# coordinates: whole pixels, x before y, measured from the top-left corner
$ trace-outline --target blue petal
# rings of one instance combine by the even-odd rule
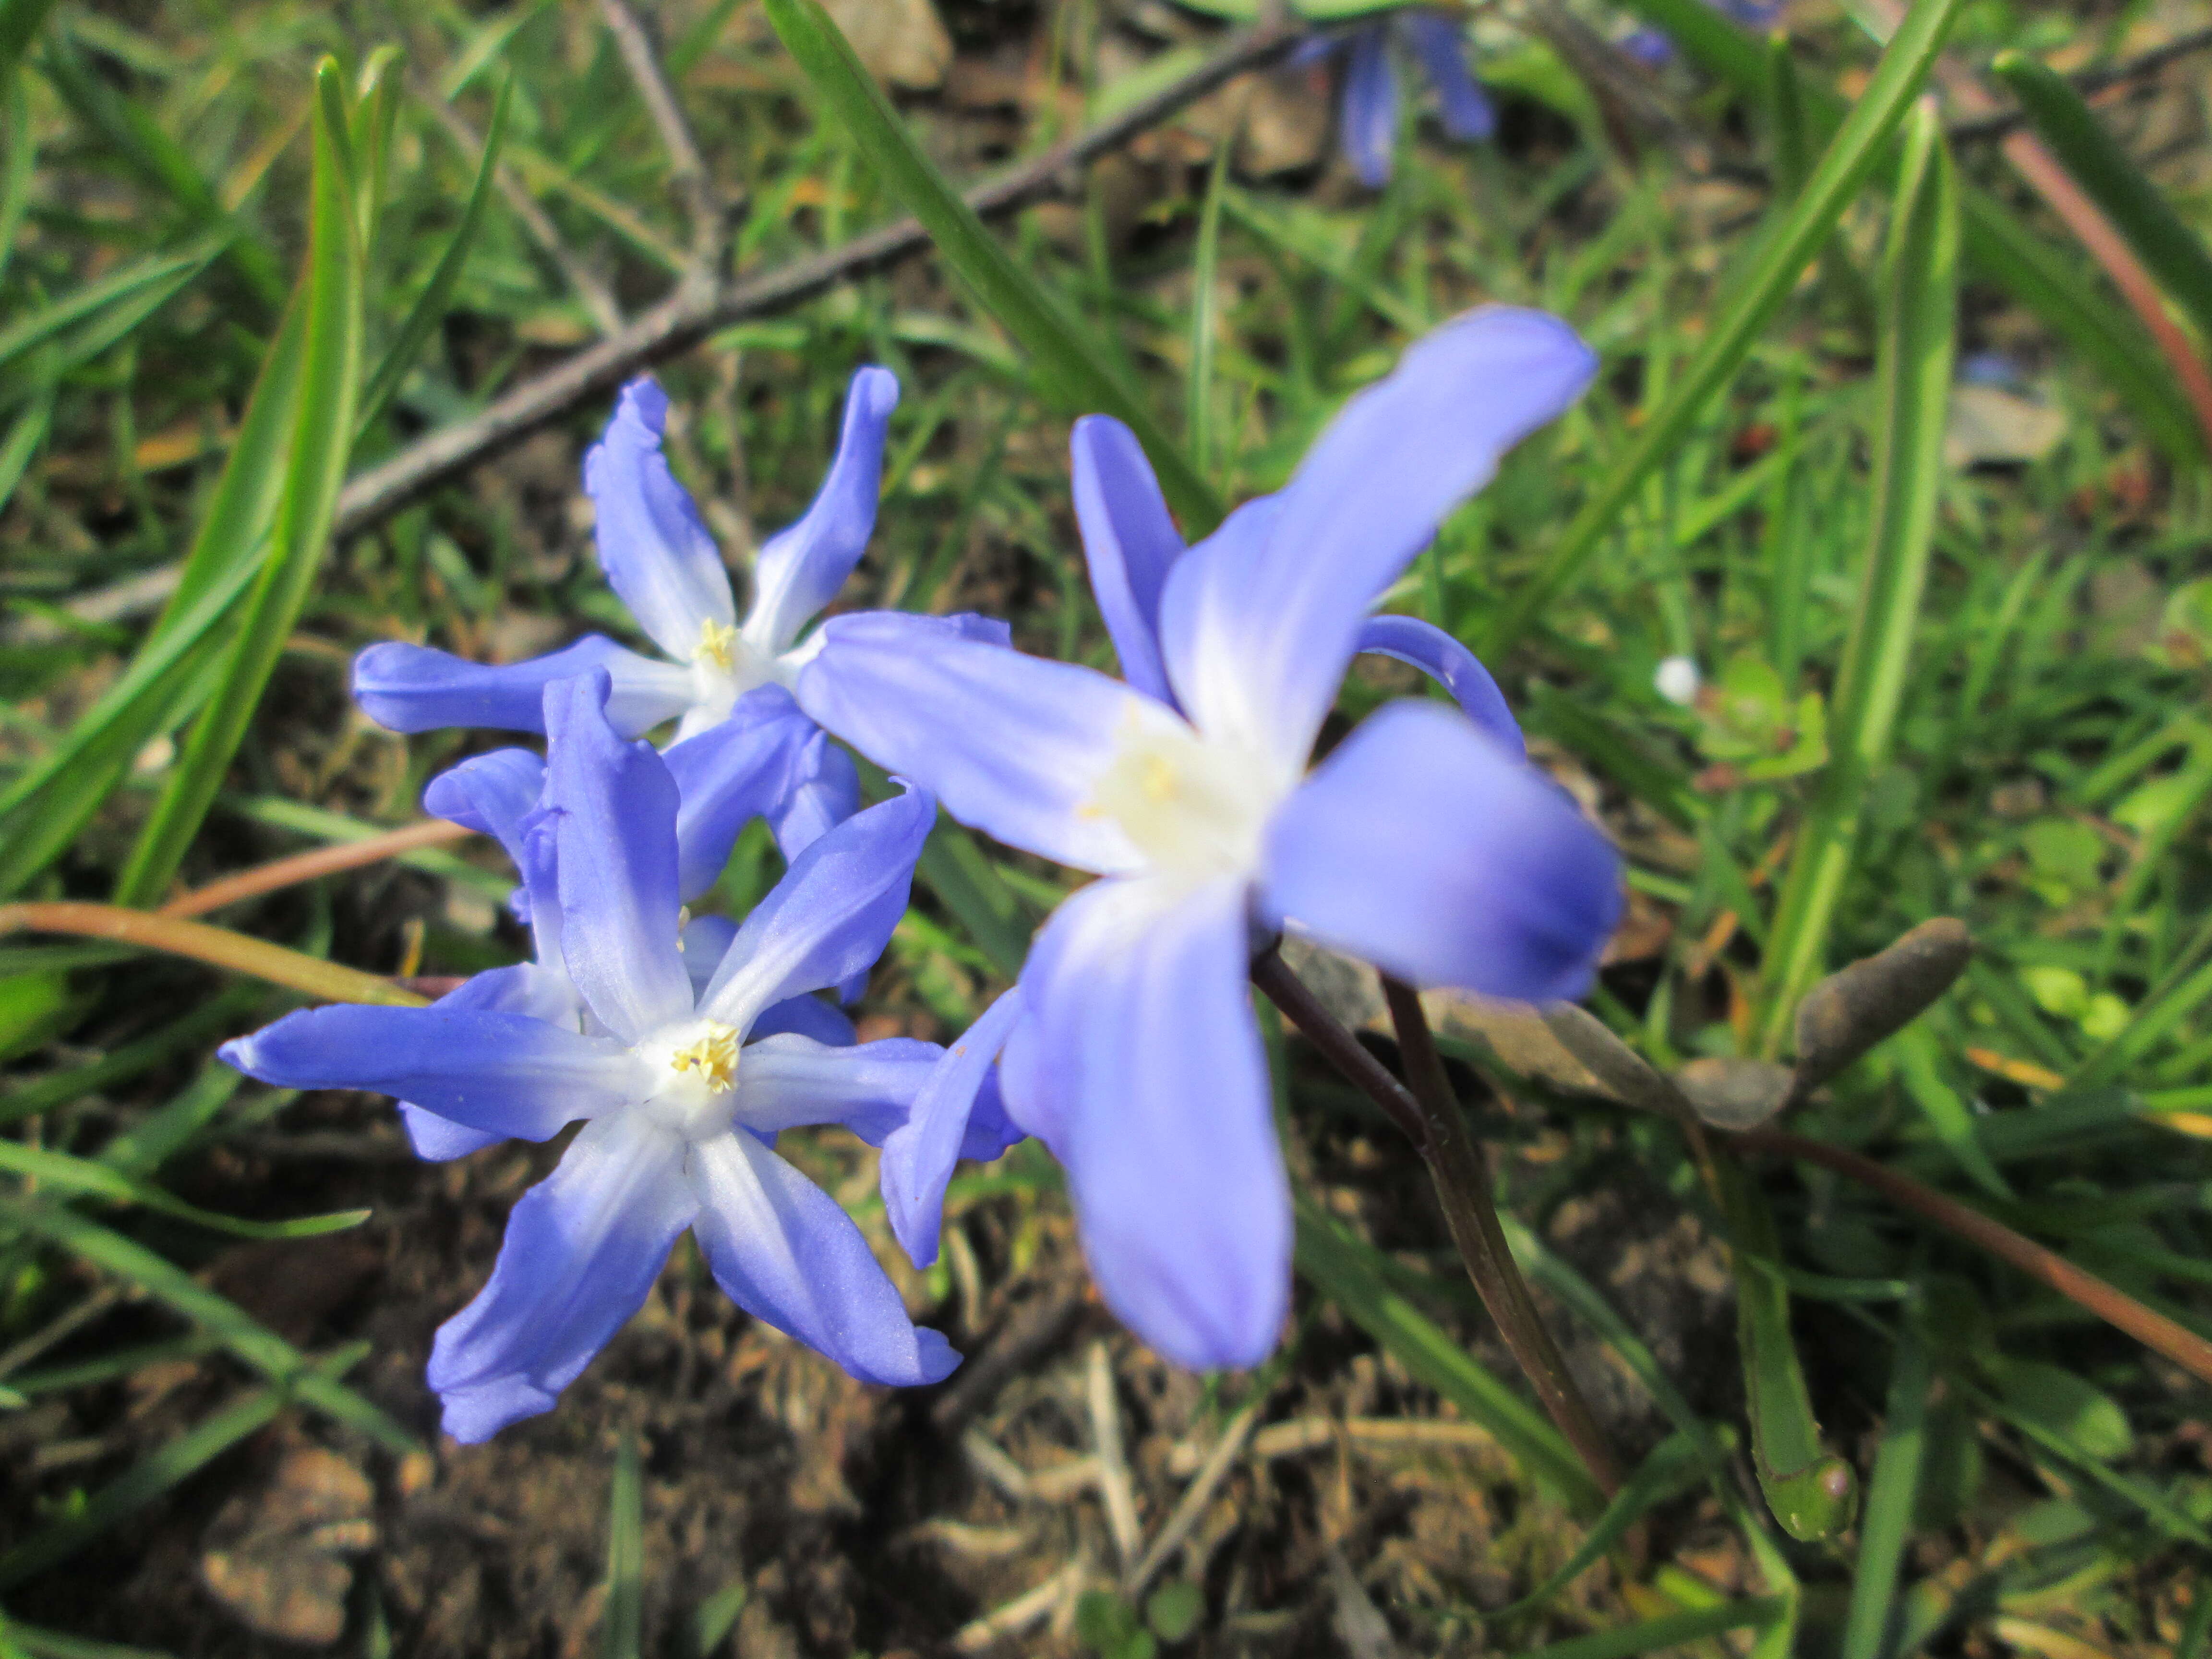
[[[465,1443],[478,1443],[518,1419],[543,1413],[643,1304],[676,1237],[694,1218],[697,1204],[684,1175],[686,1143],[637,1113],[623,1113],[588,1126],[568,1148],[553,1174],[516,1202],[491,1279],[475,1299],[437,1331],[428,1367],[428,1382],[442,1396],[444,1431]]]
[[[702,915],[688,920],[680,932],[681,946],[686,974],[693,990],[695,1002],[714,975],[737,933],[737,922],[724,915]]]
[[[786,788],[781,802],[768,815],[780,851],[788,863],[830,830],[860,810],[860,783],[852,757],[834,744],[811,721],[805,721],[805,734],[794,746]]]
[[[714,980],[698,1000],[700,1012],[745,1031],[760,1012],[786,999],[843,981],[875,963],[907,906],[914,866],[935,818],[935,804],[921,791],[910,790],[850,818],[808,848],[744,921]]]
[[[449,1011],[488,1011],[530,1016],[571,1031],[580,1028],[581,1002],[564,972],[535,963],[525,963],[478,973],[436,1001],[435,1006]],[[459,1157],[504,1139],[503,1135],[459,1125],[409,1101],[398,1102],[404,1126],[416,1154],[426,1159],[440,1162]]]
[[[1006,1076],[1017,1117],[1031,1121],[1018,1088],[1042,1086],[1055,1097],[1036,1117],[1055,1124],[1049,1144],[1066,1170],[1087,1258],[1104,1301],[1132,1329],[1166,1357],[1192,1369],[1256,1365],[1274,1346],[1288,1306],[1291,1238],[1291,1199],[1274,1129],[1267,1064],[1249,1000],[1247,885],[1235,878],[1193,886],[1145,878],[1097,883],[1066,902],[1041,933],[1022,976],[1042,1062]]]
[[[735,617],[728,574],[689,493],[673,478],[660,446],[669,404],[666,396],[651,378],[641,378],[625,386],[603,438],[585,457],[584,485],[597,510],[595,534],[602,569],[648,636],[677,662],[690,662],[702,644],[702,623],[733,627]]]
[[[1340,118],[1343,146],[1357,175],[1370,189],[1380,189],[1389,182],[1394,170],[1399,102],[1395,73],[1390,62],[1385,28],[1370,23],[1354,35],[1343,92]]]
[[[980,1094],[1008,1033],[1024,1011],[1018,987],[1000,996],[938,1060],[922,1088],[912,1098],[908,1116],[883,1143],[880,1184],[894,1234],[918,1268],[931,1266],[938,1254],[944,1194],[963,1147]]]
[[[708,891],[718,880],[740,831],[751,818],[781,813],[791,792],[792,775],[801,748],[819,732],[780,686],[763,685],[741,696],[726,720],[669,748],[663,757],[677,784],[680,802],[677,820],[679,892],[687,902]]]
[[[1157,633],[1160,593],[1169,570],[1186,549],[1137,437],[1123,423],[1109,416],[1089,415],[1075,422],[1071,440],[1074,505],[1096,599],[1117,653],[1126,683],[1164,703],[1174,702],[1160,658]]]
[[[771,1135],[785,1128],[829,1123],[842,1124],[868,1144],[878,1146],[907,1121],[908,1107],[945,1052],[934,1043],[896,1037],[848,1046],[826,1045],[803,1036],[785,1034],[749,1042],[742,1050],[737,1088],[736,1115],[739,1124]]]
[[[914,1328],[896,1292],[853,1220],[836,1201],[751,1135],[733,1133],[695,1145],[689,1171],[700,1208],[695,1227],[715,1277],[732,1299],[757,1317],[821,1352],[861,1381],[896,1386],[939,1382],[958,1364],[958,1357],[938,1332]]]
[[[1439,95],[1443,125],[1449,137],[1464,141],[1485,141],[1492,137],[1497,121],[1491,102],[1467,67],[1464,33],[1457,18],[1430,11],[1408,10],[1399,13],[1399,19]]]
[[[638,1066],[623,1045],[605,1038],[585,1036],[526,1014],[447,1007],[400,1008],[364,1005],[339,1005],[298,1012],[218,1050],[225,1062],[264,1082],[282,1087],[358,1089],[387,1093],[484,1133],[536,1140],[547,1139],[569,1122],[609,1111],[639,1097]]]
[[[847,1047],[857,1042],[857,1035],[852,1019],[841,1009],[813,994],[800,994],[772,1005],[754,1020],[749,1035],[757,1041],[783,1033],[796,1034],[830,1047]]]
[[[543,690],[551,683],[604,668],[614,679],[610,716],[624,735],[636,735],[682,714],[695,699],[691,676],[686,670],[641,657],[599,635],[588,635],[559,652],[503,667],[478,665],[430,647],[390,642],[369,647],[356,657],[351,672],[354,699],[370,718],[391,731],[410,734],[453,726],[543,732]]]
[[[549,838],[529,833],[542,792],[544,769],[542,758],[528,750],[507,749],[475,757],[432,779],[423,792],[424,811],[495,838],[517,866],[523,884],[512,902],[516,916],[536,933],[538,960],[548,967],[558,966],[558,902]]]
[[[647,744],[619,738],[605,719],[606,680],[599,674],[550,687],[545,698],[549,741],[545,804],[555,837],[563,954],[568,973],[601,1023],[628,1042],[691,1012],[693,996],[678,945],[680,913],[676,828],[679,793],[665,762]]]
[[[1449,693],[1471,720],[1516,757],[1526,755],[1525,739],[1492,675],[1465,646],[1446,632],[1417,618],[1396,615],[1372,617],[1364,626],[1358,641],[1358,650],[1388,656],[1422,670]]]
[[[899,399],[899,382],[890,370],[872,366],[858,371],[850,385],[836,455],[821,488],[804,517],[763,544],[756,561],[756,593],[744,627],[746,641],[763,655],[775,656],[787,648],[806,621],[823,609],[844,585],[864,551],[873,529],[880,487],[882,457],[890,417]]]
[[[939,619],[878,611],[832,618],[822,626],[823,649],[799,677],[798,700],[821,725],[878,764],[939,796],[952,816],[1006,843],[1078,868],[1107,872],[1136,868],[1141,860],[1115,822],[1084,810],[1124,734],[1145,724],[1174,718],[1152,700],[1088,668],[1038,659],[963,637]]]
[[[1610,844],[1545,775],[1441,705],[1406,701],[1381,709],[1347,738],[1279,812],[1270,830],[1264,879],[1264,905],[1293,931],[1361,957],[1418,986],[1455,986],[1492,997],[1534,1001],[1576,999],[1586,990],[1620,913],[1620,860]]]
[[[1537,311],[1490,306],[1449,321],[1410,347],[1392,374],[1352,398],[1310,450],[1291,481],[1263,516],[1250,503],[1176,565],[1162,601],[1162,641],[1170,678],[1191,720],[1206,734],[1301,767],[1336,692],[1370,608],[1434,535],[1443,519],[1490,479],[1505,450],[1572,404],[1594,374],[1597,359],[1564,322]]]

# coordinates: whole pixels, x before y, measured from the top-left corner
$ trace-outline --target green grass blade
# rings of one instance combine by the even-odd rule
[[[2014,91],[2039,133],[2075,181],[2097,202],[2170,294],[2190,314],[2203,334],[2212,339],[2212,256],[2160,191],[2109,133],[2069,82],[2040,63],[2015,51],[1999,55],[1992,67]]]
[[[1711,1159],[1716,1184],[1729,1232],[1736,1293],[1739,1334],[1755,1473],[1771,1513],[1790,1536],[1806,1543],[1830,1538],[1850,1525],[1857,1495],[1856,1476],[1849,1462],[1828,1453],[1822,1443],[1790,1329],[1789,1294],[1784,1279],[1765,1264],[1781,1260],[1779,1243],[1764,1197],[1729,1152],[1716,1150]]]
[[[0,1126],[66,1104],[94,1091],[110,1088],[159,1065],[182,1050],[198,1044],[259,1006],[269,994],[260,986],[235,987],[160,1031],[116,1049],[89,1063],[38,1079],[0,1094]]]
[[[1869,1487],[1839,1659],[1881,1659],[1904,1553],[1912,1535],[1931,1376],[1928,1350],[1909,1327],[1901,1334],[1893,1366],[1882,1440]]]
[[[1696,353],[1656,409],[1644,421],[1627,454],[1609,468],[1533,577],[1511,596],[1486,638],[1481,654],[1493,658],[1518,639],[1577,574],[1653,473],[1672,456],[1711,400],[1733,376],[1790,294],[1808,262],[1830,238],[1911,108],[1964,0],[1920,0],[1885,50],[1867,90],[1838,129],[1787,217],[1753,247],[1752,262],[1729,283],[1729,297]],[[1753,48],[1752,68],[1754,86],[1765,79],[1766,65]]]
[[[460,222],[425,288],[363,392],[356,426],[357,434],[372,425],[396,394],[422,343],[442,319],[477,234],[493,188],[496,164],[506,131],[512,100],[512,76],[501,87],[477,174]]]
[[[1556,1596],[1608,1550],[1651,1508],[1678,1497],[1704,1479],[1709,1468],[1707,1446],[1698,1435],[1678,1430],[1650,1454],[1611,1501],[1569,1559],[1538,1588],[1492,1616],[1502,1619],[1532,1613]]]
[[[601,1647],[603,1659],[641,1659],[642,1650],[642,1599],[643,1534],[641,1465],[635,1430],[624,1431],[617,1455],[611,1488],[607,1557]]]
[[[1212,414],[1216,338],[1219,326],[1216,294],[1221,216],[1231,144],[1224,140],[1218,148],[1201,211],[1194,256],[1187,396],[1186,442],[1194,468],[1203,477],[1211,471]]]
[[[0,897],[12,896],[64,850],[123,777],[143,744],[193,713],[214,686],[222,629],[263,555],[283,486],[286,449],[296,413],[305,340],[305,307],[295,301],[263,364],[240,425],[183,566],[179,584],[125,672],[72,726],[66,738],[0,795]]]
[[[5,161],[0,161],[0,275],[4,275],[20,230],[35,169],[36,146],[30,119],[30,103],[20,64],[20,52],[9,53],[4,40],[0,40],[0,122],[5,122]]]
[[[0,1169],[55,1188],[103,1197],[122,1203],[135,1203],[214,1231],[238,1237],[258,1239],[301,1238],[349,1229],[366,1220],[372,1212],[364,1208],[274,1223],[254,1222],[207,1211],[178,1199],[155,1186],[97,1163],[0,1139]]]
[[[1072,413],[1109,413],[1127,423],[1139,438],[1169,500],[1182,517],[1185,536],[1194,539],[1209,532],[1223,515],[1220,497],[1167,434],[1138,392],[1099,355],[1090,338],[1093,331],[1017,262],[930,162],[818,0],[766,0],[767,13],[775,31],[868,161],[928,232],[939,252],[976,294],[983,306],[1030,354],[1048,397]]]
[[[297,414],[270,556],[250,596],[221,683],[201,716],[118,882],[117,901],[128,906],[151,903],[165,890],[212,803],[319,568],[355,430],[362,345],[362,251],[359,246],[343,125],[331,110],[340,78],[334,61],[326,58],[316,71],[321,94],[317,106],[303,366]]]
[[[1603,1497],[1564,1437],[1536,1408],[1468,1355],[1455,1341],[1395,1290],[1369,1259],[1374,1254],[1331,1219],[1301,1200],[1297,1205],[1296,1267],[1399,1359],[1414,1376],[1453,1402],[1464,1416],[1490,1431],[1532,1478],[1582,1513],[1594,1515],[1601,1510]]]
[[[161,1447],[87,1499],[82,1505],[0,1556],[0,1589],[12,1588],[66,1559],[130,1515],[149,1504],[276,1418],[290,1402],[283,1388],[259,1389]],[[369,1352],[371,1344],[356,1343],[313,1364],[306,1374],[329,1388]]]
[[[1916,114],[1909,135],[1884,264],[1872,428],[1876,453],[1869,540],[1829,715],[1830,753],[1782,888],[1766,958],[1763,1052],[1771,1059],[1780,1053],[1796,1002],[1821,972],[1830,927],[1853,862],[1866,790],[1889,756],[1897,711],[1902,700],[1934,535],[1956,337],[1960,234],[1955,175],[1935,117]]]
[[[1522,1659],[1629,1659],[1633,1656],[1674,1648],[1733,1630],[1767,1627],[1785,1616],[1788,1608],[1783,1597],[1765,1597],[1673,1613],[1523,1651]]]
[[[83,1638],[9,1620],[0,1626],[0,1633],[17,1644],[17,1650],[30,1659],[171,1659],[171,1656],[159,1650]]]
[[[416,1439],[377,1406],[316,1370],[296,1348],[256,1322],[242,1310],[149,1249],[64,1206],[15,1201],[3,1206],[8,1223],[36,1234],[110,1274],[128,1281],[218,1340],[234,1356],[305,1402],[398,1454],[415,1449]]]
[[[163,298],[198,272],[220,252],[228,239],[221,235],[200,238],[181,252],[144,258],[108,276],[80,288],[0,331],[0,370],[4,370],[25,356],[73,325],[146,290],[168,285]]]
[[[55,5],[55,0],[0,0],[0,76],[13,76]]]

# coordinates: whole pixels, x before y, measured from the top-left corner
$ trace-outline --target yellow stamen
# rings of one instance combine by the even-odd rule
[[[726,673],[732,667],[738,630],[734,625],[708,618],[702,620],[700,642],[695,653],[695,660],[703,659]]]
[[[671,1070],[679,1073],[696,1071],[708,1087],[719,1093],[733,1087],[738,1064],[740,1042],[736,1029],[719,1022],[708,1022],[708,1033],[672,1055],[669,1063]]]

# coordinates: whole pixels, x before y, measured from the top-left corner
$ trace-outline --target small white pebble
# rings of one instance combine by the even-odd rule
[[[1679,706],[1687,707],[1694,702],[1701,684],[1701,677],[1695,660],[1690,657],[1676,655],[1666,658],[1658,665],[1653,684],[1662,698]]]

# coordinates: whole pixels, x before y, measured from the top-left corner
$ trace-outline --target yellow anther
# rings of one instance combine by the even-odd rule
[[[719,1093],[732,1088],[738,1066],[740,1040],[736,1029],[719,1022],[708,1022],[708,1033],[675,1053],[668,1061],[671,1070],[679,1073],[696,1072],[709,1088]]]
[[[708,618],[702,621],[699,643],[695,653],[695,659],[703,659],[726,673],[733,665],[738,631],[734,625]]]
[[[1179,793],[1179,781],[1175,769],[1164,757],[1153,753],[1144,759],[1140,787],[1145,796],[1155,804],[1164,805]]]

